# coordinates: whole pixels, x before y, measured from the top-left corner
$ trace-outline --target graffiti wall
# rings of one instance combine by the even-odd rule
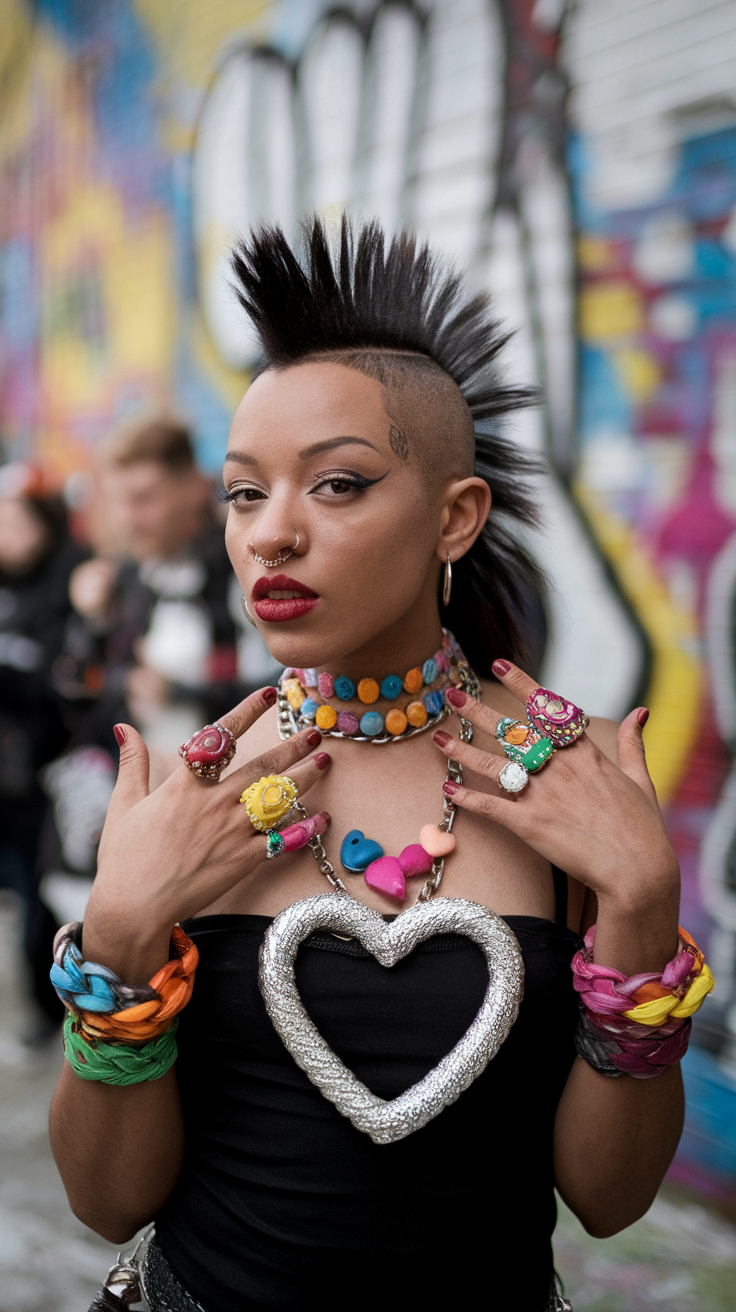
[[[389,230],[408,225],[466,268],[473,285],[491,288],[500,314],[516,332],[504,360],[508,375],[541,388],[543,405],[513,422],[516,441],[547,456],[549,471],[537,487],[546,522],[528,541],[550,576],[542,673],[594,713],[619,717],[640,700],[652,709],[646,736],[649,761],[684,870],[684,922],[710,946],[719,988],[686,1063],[691,1111],[675,1174],[724,1199],[736,1197],[736,698],[736,28],[736,5],[709,0],[577,0],[360,0],[335,8],[319,0],[93,0],[0,0],[0,440],[5,461],[32,459],[73,496],[76,477],[93,466],[95,445],[113,424],[146,406],[173,404],[193,422],[201,465],[216,475],[233,413],[254,359],[254,345],[227,285],[226,254],[234,235],[256,222],[276,219],[292,232],[304,211],[377,215]]]

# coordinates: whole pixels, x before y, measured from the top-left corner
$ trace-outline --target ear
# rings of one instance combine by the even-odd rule
[[[441,513],[440,532],[436,549],[437,558],[444,564],[449,553],[451,562],[458,560],[469,551],[487,521],[491,506],[491,493],[488,484],[481,478],[472,477],[452,482],[447,489]]]

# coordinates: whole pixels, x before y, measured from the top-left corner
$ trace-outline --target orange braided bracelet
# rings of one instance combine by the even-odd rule
[[[60,929],[54,944],[54,965],[51,971],[51,978],[61,999],[75,1016],[85,1039],[141,1044],[157,1038],[169,1028],[174,1018],[190,1001],[199,955],[196,946],[178,925],[173,926],[171,941],[172,957],[152,978],[147,986],[127,987],[107,968],[84,961],[79,947],[82,925],[77,922]]]

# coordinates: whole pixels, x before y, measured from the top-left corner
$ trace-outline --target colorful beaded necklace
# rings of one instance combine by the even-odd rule
[[[419,895],[418,901],[428,901],[439,888],[443,875],[446,856],[454,849],[455,841],[452,831],[456,809],[443,792],[443,816],[437,827],[425,825],[420,832],[419,841],[404,848],[398,857],[385,856],[381,845],[364,837],[362,831],[351,830],[343,841],[340,854],[343,869],[352,874],[362,873],[368,886],[402,903],[406,893],[406,879],[416,875],[429,874]],[[480,699],[483,690],[452,634],[443,629],[443,653],[449,654],[446,686],[459,686],[469,695]],[[388,742],[410,737],[442,721],[452,710],[442,694],[441,711],[427,717],[423,724],[406,728],[402,734],[388,734],[381,737],[321,729],[324,736],[350,737],[355,741]],[[279,690],[278,722],[280,738],[287,739],[315,720],[298,715],[304,701],[294,708],[281,686]],[[350,893],[327,856],[319,834],[308,843],[322,873],[335,891]],[[462,765],[449,757],[445,781],[462,785]],[[461,716],[460,740],[472,743],[473,725]],[[281,679],[295,680],[303,692],[304,686],[293,669],[287,669]],[[316,671],[298,671],[308,680]],[[298,802],[296,809],[308,814]],[[309,687],[317,686],[316,679]]]
[[[383,743],[400,740],[438,725],[451,712],[445,701],[445,691],[450,686],[458,685],[469,669],[462,652],[452,634],[443,629],[443,646],[420,666],[410,669],[403,679],[393,673],[380,681],[370,677],[361,679],[356,683],[345,675],[334,676],[311,669],[286,668],[279,682],[278,716],[280,737],[285,738],[315,723],[323,735]],[[357,697],[364,705],[371,706],[380,698],[390,701],[396,700],[403,691],[416,697],[404,709],[392,708],[383,715],[375,710],[367,710],[360,717],[347,710],[339,711],[322,700],[333,696],[347,702]],[[418,698],[423,688],[428,689]]]

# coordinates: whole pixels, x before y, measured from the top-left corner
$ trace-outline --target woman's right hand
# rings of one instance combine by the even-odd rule
[[[168,959],[171,927],[215,902],[264,860],[267,840],[253,828],[239,799],[244,789],[264,775],[286,773],[298,783],[300,800],[331,762],[326,753],[304,760],[322,740],[317,730],[304,731],[222,778],[218,784],[201,778],[183,764],[162,785],[149,793],[149,753],[138,732],[124,724],[118,781],[111,800],[99,848],[98,870],[85,915],[83,941],[84,957],[112,968],[130,985],[146,982]],[[274,703],[274,689],[261,689],[219,720],[238,738]],[[330,817],[326,815],[317,829],[326,827]]]

